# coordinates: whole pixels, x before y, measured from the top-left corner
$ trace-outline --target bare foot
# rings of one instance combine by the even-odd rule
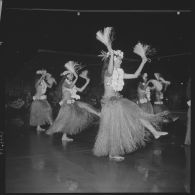
[[[119,161],[123,161],[125,158],[121,156],[110,156],[112,155],[109,156],[110,160]]]
[[[65,135],[62,136],[62,141],[73,141],[73,139],[68,137]]]
[[[159,132],[154,135],[155,139],[157,139],[161,136],[166,135],[169,133],[167,132]]]

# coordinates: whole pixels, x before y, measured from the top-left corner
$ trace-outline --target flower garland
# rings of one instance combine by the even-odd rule
[[[114,54],[114,61],[116,61],[119,56],[121,59],[123,59],[124,55],[124,54],[125,53],[120,50],[113,50]],[[97,56],[102,57],[103,62],[105,60],[111,55],[110,52],[101,51],[101,54]]]
[[[76,100],[80,99],[80,96],[76,94],[77,92],[77,91],[76,87],[74,87],[70,90],[71,94],[71,98],[76,99]]]
[[[43,100],[47,99],[47,96],[45,95],[41,95],[43,96],[33,96],[33,100]]]
[[[112,78],[110,86],[112,86],[112,88],[116,91],[121,91],[123,89],[124,83],[124,72],[122,68],[114,68],[112,76]]]
[[[162,92],[160,92],[160,99],[163,100],[164,98],[164,96]]]
[[[146,87],[145,94],[146,92],[146,96],[149,101],[151,100],[151,95],[150,88],[148,87]]]

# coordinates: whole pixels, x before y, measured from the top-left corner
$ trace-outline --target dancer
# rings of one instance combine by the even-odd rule
[[[166,81],[161,75],[160,73],[154,73],[155,79],[151,79],[148,81],[148,85],[150,82],[153,86],[152,85],[151,90],[154,90],[155,96],[154,105],[153,110],[154,108],[154,113],[158,113],[169,109],[164,105],[163,98],[164,100],[164,95],[163,95],[167,88],[171,83],[170,81]]]
[[[50,124],[51,125],[53,121],[52,114],[52,110],[50,105],[47,100],[47,96],[45,94],[47,90],[48,86],[50,89],[56,82],[54,78],[45,70],[38,70],[36,73],[38,77],[35,82],[35,86],[36,92],[34,96],[33,97],[33,101],[30,108],[30,125],[32,126],[36,126],[36,128],[38,132],[42,131],[46,131],[41,126],[46,124]]]
[[[149,86],[148,85],[147,81],[148,79],[148,75],[147,73],[143,73],[141,76],[141,80],[138,85],[137,91],[138,99],[137,103],[142,110],[148,113],[149,113],[153,114],[154,112],[153,111],[153,107],[150,101],[150,90],[151,90]]]
[[[112,50],[110,36],[112,28],[108,27],[104,29],[104,33],[98,31],[95,37],[107,46],[108,53],[102,52],[104,59],[109,58],[109,63],[107,64],[107,68],[104,68],[104,94],[102,100],[102,107],[100,121],[100,125],[93,150],[94,155],[99,156],[109,156],[109,158],[118,161],[125,160],[121,155],[135,151],[139,146],[144,146],[146,141],[146,135],[145,128],[149,129],[157,140],[161,135],[166,135],[168,132],[158,132],[153,126],[154,124],[157,128],[157,123],[164,119],[164,113],[157,115],[149,114],[142,111],[137,104],[127,99],[122,97],[119,92],[123,89],[124,83],[124,79],[130,79],[137,78],[144,66],[147,61],[144,48],[140,43],[135,47],[134,52],[142,56],[142,61],[137,71],[133,74],[126,74],[120,66],[122,62],[123,56],[123,52],[119,50],[116,51]]]
[[[86,103],[79,101],[80,97],[80,96],[76,94],[78,90],[78,92],[82,92],[86,88],[90,81],[90,80],[87,75],[88,71],[86,70],[82,72],[79,76],[86,80],[86,83],[80,88],[77,87],[76,84],[78,77],[78,73],[77,73],[82,67],[74,61],[70,61],[65,64],[66,71],[64,71],[61,75],[63,76],[58,88],[59,88],[59,92],[58,95],[60,96],[61,100],[59,103],[61,107],[59,111],[58,115],[53,124],[48,130],[46,134],[50,135],[57,132],[63,132],[62,140],[69,141],[73,141],[73,139],[68,137],[67,134],[73,135],[78,133],[87,127],[92,121],[96,115],[99,116],[99,112],[95,110],[92,106]]]
[[[159,113],[163,111],[169,111],[168,107],[164,104],[164,94],[167,89],[167,88],[171,83],[171,82],[164,79],[160,73],[154,73],[155,79],[150,79],[148,82],[148,84],[152,84],[153,86],[149,88],[154,91],[155,98],[153,107],[154,113],[155,114]],[[174,122],[179,119],[179,117],[174,115],[170,113],[168,117],[163,121],[166,122]]]

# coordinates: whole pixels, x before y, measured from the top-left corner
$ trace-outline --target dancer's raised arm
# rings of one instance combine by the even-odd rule
[[[125,73],[124,75],[124,79],[133,79],[138,78],[138,77],[140,74],[144,66],[147,61],[147,59],[148,58],[144,57],[143,56],[142,61],[140,65],[134,74],[129,74]]]
[[[71,83],[71,87],[75,86],[76,83],[78,79],[78,76],[76,72],[72,72],[75,77],[74,81]]]
[[[77,91],[81,92],[84,91],[88,84],[89,84],[90,80],[87,76],[88,71],[84,71],[79,75],[82,79],[83,77],[86,81],[86,83],[80,88],[76,87]]]
[[[110,57],[109,62],[107,69],[105,73],[109,74],[109,76],[111,76],[113,72],[114,66],[114,51],[112,49],[112,40],[113,42],[112,36],[112,32],[113,28],[111,27],[105,27],[103,31],[99,30],[96,34],[96,39],[103,43],[106,47],[107,47],[108,51],[106,58],[109,56]]]
[[[108,47],[108,50],[110,54],[110,57],[108,66],[107,73],[110,75],[112,75],[114,67],[114,53],[112,49]]]
[[[164,91],[166,91],[168,86],[172,83],[170,81],[166,81],[163,77],[160,76],[159,80],[164,84]]]

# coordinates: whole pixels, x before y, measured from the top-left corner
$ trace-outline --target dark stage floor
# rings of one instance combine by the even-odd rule
[[[97,157],[92,154],[92,149],[97,131],[98,125],[96,124],[78,135],[74,137],[74,142],[62,142],[60,133],[53,136],[49,136],[44,133],[37,134],[35,129],[27,127],[25,120],[23,122],[18,114],[18,119],[13,117],[6,120],[6,135],[5,182],[5,189],[6,193],[55,193],[78,192],[190,192],[190,147],[183,145],[185,133],[185,120],[180,119],[173,124],[169,124],[166,129],[170,134],[157,140],[154,140],[145,147],[133,153],[125,155],[125,160],[121,162],[110,161],[107,157]]]

